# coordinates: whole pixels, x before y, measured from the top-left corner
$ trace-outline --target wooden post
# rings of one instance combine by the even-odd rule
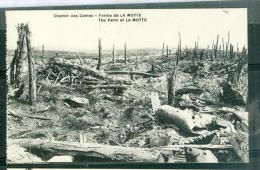
[[[113,47],[115,47],[113,43],[112,55],[112,59],[113,65],[115,62],[115,48]]]
[[[124,61],[126,66],[127,62],[127,58],[126,55],[127,57],[126,48],[126,42],[124,45]]]
[[[97,70],[100,70],[101,66],[101,59],[102,61],[101,57],[102,53],[101,55],[102,46],[101,42],[101,38],[99,38],[98,41],[98,61]]]
[[[174,68],[172,72],[170,72],[167,78],[167,82],[168,98],[168,105],[172,106],[174,103],[175,92],[176,76],[176,69]]]
[[[31,105],[35,105],[36,99],[36,75],[35,73],[33,60],[32,56],[31,43],[30,39],[31,34],[28,25],[25,26],[26,32],[26,36],[27,52],[28,63],[29,75],[29,104]]]

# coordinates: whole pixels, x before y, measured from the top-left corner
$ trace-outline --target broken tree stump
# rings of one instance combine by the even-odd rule
[[[174,68],[172,72],[170,72],[167,78],[167,82],[168,98],[168,105],[172,106],[174,103],[175,92],[175,88],[173,87],[175,87],[176,79],[176,69]]]

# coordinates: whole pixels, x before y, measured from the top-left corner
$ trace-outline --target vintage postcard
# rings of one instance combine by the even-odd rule
[[[248,123],[247,100],[248,91],[247,50],[247,8],[215,8],[210,9],[148,9],[50,10],[6,10],[7,50],[7,83],[8,87],[7,98],[7,163],[50,163],[54,162],[89,163],[135,163],[139,162],[152,163],[187,163],[191,162],[202,163],[248,162]]]

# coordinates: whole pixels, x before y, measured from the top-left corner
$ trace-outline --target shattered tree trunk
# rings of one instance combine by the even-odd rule
[[[226,59],[228,60],[229,59],[228,56],[229,45],[230,37],[230,31],[228,31],[228,39],[226,45]]]
[[[209,56],[209,44],[207,47],[206,53],[206,57],[208,60]]]
[[[246,63],[247,59],[247,50],[244,48],[243,48],[241,57],[240,58],[238,61],[237,65],[235,66],[234,70],[230,70],[230,72],[228,76],[228,81],[230,81],[233,85],[237,86],[239,82],[242,70]]]
[[[172,106],[174,103],[175,91],[176,75],[177,71],[176,73],[176,68],[174,68],[172,72],[170,72],[167,78],[167,82],[168,98],[168,105]]]
[[[168,60],[169,54],[168,44],[166,47],[166,57]],[[170,60],[169,61],[170,63]]]
[[[41,56],[43,59],[44,55],[44,45],[42,45],[42,52]]]
[[[164,47],[165,45],[163,41],[162,53],[162,59],[164,55]]]
[[[216,60],[217,57],[218,49],[218,45],[219,35],[218,33],[216,43],[214,50],[214,56]]]
[[[124,45],[124,60],[125,66],[127,63],[127,59],[126,46],[126,42]]]
[[[212,44],[211,55],[211,61],[214,61],[214,49],[215,45],[214,40]]]
[[[102,61],[101,57],[102,53],[101,55],[102,45],[101,44],[101,40],[99,37],[98,42],[98,61],[97,70],[100,70],[101,66],[101,59]]]
[[[31,43],[30,38],[31,35],[28,25],[26,25],[26,36],[27,52],[28,64],[29,74],[28,72],[29,76],[29,104],[31,105],[35,105],[36,99],[36,76],[34,66],[32,55]]]
[[[46,64],[44,60],[44,45],[42,45],[42,48],[41,59],[44,65],[45,64]]]
[[[10,84],[13,85],[15,84],[15,76],[16,66],[15,68],[16,64],[18,55],[18,48],[17,48],[14,53],[14,56],[11,63],[10,68]]]
[[[180,58],[182,57],[181,44],[181,37],[180,33],[178,33],[179,37],[179,40],[178,49],[176,61],[176,65],[178,65],[179,59]]]
[[[195,41],[195,45],[192,56],[192,69],[194,73],[195,67],[195,60],[197,57],[197,44]]]
[[[113,43],[112,56],[112,61],[114,65],[115,62],[115,47]]]
[[[202,49],[200,53],[200,61],[202,61],[205,49]]]
[[[222,52],[222,57],[224,60],[225,56],[225,49],[224,45],[225,47],[224,38],[222,38],[222,49],[223,47]]]
[[[16,88],[20,87],[24,82],[22,81],[25,81],[25,77],[27,77],[27,72],[28,70],[26,62],[27,56],[25,48],[25,35],[24,24],[19,24],[17,28],[18,32],[18,54],[16,59],[15,68],[15,79],[14,83]]]
[[[229,60],[233,59],[234,55],[233,49],[233,45],[231,43],[230,45],[230,49]]]

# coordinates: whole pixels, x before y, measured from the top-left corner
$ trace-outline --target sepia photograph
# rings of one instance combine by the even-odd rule
[[[51,163],[57,162],[86,163],[187,163],[191,162],[202,163],[249,162],[248,131],[248,75],[247,8],[212,8],[210,9],[134,9],[28,10],[6,10],[6,41],[7,113],[7,163]]]

